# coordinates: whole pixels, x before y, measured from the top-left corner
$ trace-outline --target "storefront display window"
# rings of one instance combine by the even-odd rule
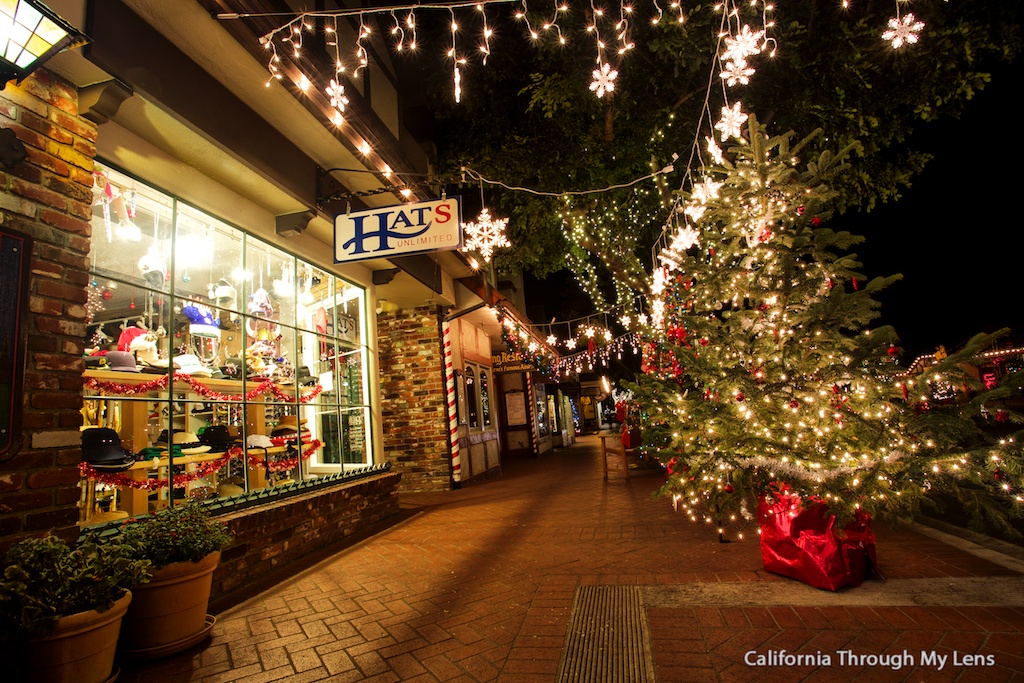
[[[460,424],[467,424],[472,430],[488,430],[493,424],[493,414],[491,401],[489,368],[475,363],[468,363],[465,369],[462,381],[457,382],[458,394],[457,398]]]
[[[491,415],[489,389],[488,374],[485,370],[481,369],[480,374],[480,400],[482,424],[485,429],[491,425]]]
[[[165,445],[178,432],[201,437],[209,427],[227,428],[235,445],[260,442],[261,468],[252,450],[190,483],[183,491],[194,497],[218,495],[218,490],[251,490],[286,480],[298,480],[371,464],[369,396],[366,367],[365,290],[116,170],[99,167],[95,174],[91,281],[88,290],[86,427],[109,427],[118,432],[124,446],[136,452]],[[144,451],[157,468],[134,465],[122,476],[138,478],[167,477],[167,471],[201,469],[228,445],[226,439],[202,451],[201,446],[180,447],[180,466],[173,463],[176,452]]]
[[[466,394],[466,400],[467,406],[469,427],[473,429],[479,428],[478,395],[475,370],[471,367],[467,367],[465,372]]]
[[[536,395],[536,400],[535,407],[537,419],[538,433],[541,438],[548,436],[550,433],[550,427],[546,392],[543,385],[535,385]]]

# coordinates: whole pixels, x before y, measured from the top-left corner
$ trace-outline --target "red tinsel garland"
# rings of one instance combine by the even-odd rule
[[[107,473],[99,471],[86,462],[82,462],[78,466],[83,477],[108,485],[120,488],[130,488],[148,491],[165,488],[172,482],[168,479],[150,479],[136,480],[123,473]],[[235,447],[228,451],[219,459],[198,464],[195,470],[172,477],[174,488],[183,488],[189,483],[207,476],[225,466],[231,458],[242,454],[242,449]]]
[[[188,484],[209,475],[225,466],[231,458],[244,455],[249,467],[264,467],[273,472],[281,472],[293,469],[302,461],[308,460],[314,451],[322,446],[322,442],[314,439],[298,456],[282,460],[268,462],[265,456],[251,453],[247,454],[239,447],[233,447],[217,460],[199,463],[195,470],[176,475],[171,479],[150,479],[136,480],[123,473],[109,473],[98,471],[86,462],[79,463],[79,468],[83,477],[111,486],[149,491],[166,488],[172,479],[174,488],[183,488]]]
[[[296,398],[278,387],[272,379],[267,379],[245,394],[223,394],[210,389],[187,373],[173,372],[174,380],[187,383],[196,393],[205,398],[218,401],[251,401],[269,392],[281,401],[295,402]],[[90,377],[85,380],[85,387],[109,394],[124,396],[135,396],[167,388],[171,375],[162,375],[152,380],[138,384],[100,381]],[[323,391],[322,385],[317,384],[312,390],[298,398],[298,402],[302,404],[308,403]]]
[[[319,440],[314,440],[308,446],[299,456],[294,457],[283,460],[271,461],[267,458],[258,454],[248,453],[246,457],[248,463],[251,467],[264,466],[270,471],[277,472],[288,471],[298,466],[299,462],[307,460],[312,454],[312,453],[323,445]]]

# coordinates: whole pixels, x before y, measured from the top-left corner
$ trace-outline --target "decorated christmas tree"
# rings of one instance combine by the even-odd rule
[[[737,108],[718,125],[732,145],[725,151],[708,138],[709,163],[676,207],[676,223],[654,269],[649,309],[643,332],[643,374],[629,388],[635,393],[629,418],[642,426],[644,447],[660,459],[670,474],[661,492],[694,521],[709,523],[725,541],[755,530],[757,504],[781,499],[826,505],[838,529],[858,518],[909,518],[937,492],[946,495],[976,523],[992,522],[1008,530],[1007,518],[1021,512],[1022,453],[1013,436],[991,437],[986,431],[984,413],[1000,410],[1010,423],[1018,417],[1005,402],[1022,382],[1018,372],[989,390],[972,379],[967,361],[992,342],[995,335],[980,335],[929,370],[926,382],[899,375],[897,334],[891,327],[870,328],[880,306],[875,295],[899,276],[865,279],[855,254],[849,252],[862,238],[829,228],[830,178],[846,171],[848,150],[801,160],[812,136],[796,143],[793,133],[775,137]]]

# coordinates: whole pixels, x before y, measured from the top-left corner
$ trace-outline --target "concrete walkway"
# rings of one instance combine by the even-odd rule
[[[1024,681],[1024,562],[923,527],[877,528],[879,562],[887,581],[870,580],[860,588],[828,593],[763,571],[754,528],[747,541],[719,544],[713,530],[672,511],[669,501],[650,497],[662,480],[656,471],[635,471],[632,478],[603,480],[595,436],[541,458],[507,463],[501,478],[447,493],[403,495],[405,519],[219,614],[212,639],[186,653],[144,664],[121,662],[121,681],[128,683],[312,681],[499,681],[503,683],[567,681],[645,682],[704,681]]]

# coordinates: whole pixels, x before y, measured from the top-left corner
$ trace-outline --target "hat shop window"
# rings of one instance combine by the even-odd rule
[[[85,391],[83,414],[83,474],[82,521],[86,523],[151,511],[183,499],[228,498],[263,488],[287,485],[372,464],[365,344],[365,290],[115,169],[97,166],[93,196],[91,275],[88,286]]]

